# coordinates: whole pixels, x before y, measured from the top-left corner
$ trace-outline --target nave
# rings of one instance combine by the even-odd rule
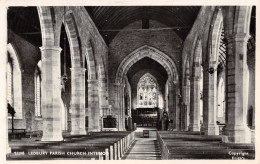
[[[255,159],[255,131],[256,109],[255,97],[256,11],[256,6],[172,6],[36,6],[24,7],[12,6],[4,10],[7,14],[7,42],[4,48],[5,53],[4,82],[6,99],[4,100],[2,109],[7,109],[4,118],[6,155],[8,160],[31,159],[61,159],[66,158],[103,160],[112,159],[216,159],[229,159],[236,158]],[[149,138],[143,138],[144,129],[151,129]],[[105,153],[95,154],[95,150]],[[143,148],[152,149],[145,152]]]

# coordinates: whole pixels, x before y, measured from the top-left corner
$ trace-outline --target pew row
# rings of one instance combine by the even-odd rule
[[[49,141],[37,141],[33,142],[15,141],[9,142],[9,146],[11,147],[11,153],[7,155],[7,160],[31,160],[38,159],[36,160],[57,159],[62,159],[66,158],[90,160],[119,160],[124,154],[130,146],[135,140],[135,136],[134,132],[93,132],[89,135],[70,136],[64,137],[64,141],[53,142]]]
[[[162,159],[166,160],[183,159],[255,159],[255,144],[247,144],[227,143],[223,143],[221,137],[223,136],[212,136],[200,135],[199,133],[189,132],[177,132],[161,131],[157,131],[157,138],[162,155]]]

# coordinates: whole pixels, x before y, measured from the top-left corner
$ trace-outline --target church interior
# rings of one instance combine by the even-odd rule
[[[40,6],[34,7],[8,7],[7,12],[6,92],[7,115],[5,119],[8,123],[6,144],[7,160],[48,159],[62,159],[127,160],[132,159],[136,160],[207,159],[255,159],[255,60],[256,6]]]

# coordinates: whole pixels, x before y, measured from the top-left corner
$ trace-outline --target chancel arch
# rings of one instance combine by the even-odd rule
[[[169,80],[170,78],[173,83],[173,81],[178,82],[178,71],[176,66],[172,59],[162,52],[155,48],[145,45],[137,49],[131,53],[126,57],[124,59],[120,64],[119,68],[117,70],[116,76],[115,83],[119,83],[122,82],[123,78],[126,74],[131,66],[138,61],[145,57],[148,57],[156,61],[162,65],[164,67],[168,74]]]
[[[166,85],[169,88],[167,93],[164,94],[168,95],[169,92],[169,98],[167,97],[167,102],[169,102],[165,107],[165,111],[169,114],[172,120],[174,120],[175,128],[179,129],[179,121],[180,123],[179,116],[179,106],[177,97],[179,88],[178,81],[178,71],[176,66],[172,59],[167,55],[155,48],[145,45],[137,49],[125,57],[118,67],[115,80],[115,84],[113,85],[117,88],[114,90],[118,91],[118,92],[115,104],[115,108],[120,111],[121,99],[121,91],[120,91],[123,86],[121,85],[129,70],[134,64],[143,59],[148,58],[153,60],[160,64],[165,70],[168,76]],[[165,97],[163,101],[160,98],[160,102],[165,102]],[[120,117],[118,117],[122,119],[124,118]],[[120,123],[119,125],[119,130],[120,128]],[[161,103],[160,106],[162,106]]]

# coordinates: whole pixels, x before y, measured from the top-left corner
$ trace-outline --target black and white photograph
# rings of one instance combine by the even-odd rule
[[[99,4],[68,5],[61,2],[55,5],[43,4],[37,5],[18,5],[2,1],[1,6],[1,55],[1,113],[1,152],[4,163],[15,162],[27,162],[34,163],[42,161],[50,162],[68,160],[78,162],[84,160],[182,160],[209,160],[209,162],[224,160],[245,160],[256,164],[260,162],[257,156],[257,118],[255,113],[257,104],[256,84],[257,80],[256,61],[256,25],[258,4],[234,4],[204,5],[203,3],[182,5],[178,3],[154,4],[140,4],[136,3],[124,5],[123,3]]]

